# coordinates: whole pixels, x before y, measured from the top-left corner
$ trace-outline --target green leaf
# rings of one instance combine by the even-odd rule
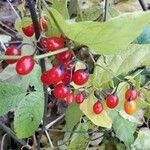
[[[74,133],[72,137],[69,145],[67,150],[74,150],[76,149],[85,150],[87,145],[89,141],[89,136],[87,132],[88,132],[88,123],[84,122],[86,123],[80,123],[76,130],[74,131],[78,132],[78,133]],[[79,133],[80,131],[82,133]]]
[[[0,83],[0,115],[4,115],[5,114],[12,109],[18,106],[19,103],[23,98],[26,94],[26,91],[22,89],[22,88],[16,85],[8,83]]]
[[[14,122],[14,127],[16,134],[18,138],[26,138],[30,136],[35,132],[39,125],[42,119],[44,110],[44,98],[43,93],[37,92],[33,92],[31,93],[22,99],[22,100],[19,104],[15,113]]]
[[[102,11],[103,11],[101,7],[97,5],[92,5],[92,6],[88,8],[83,10],[82,13],[82,20],[86,21],[95,20],[101,15],[102,15]]]
[[[75,125],[79,122],[82,115],[82,113],[79,107],[76,103],[71,104],[73,105],[68,106],[68,108],[67,108],[65,116],[66,124],[64,128],[64,130],[72,129]]]
[[[111,56],[107,56],[106,59],[106,64],[101,56],[97,62],[101,67],[98,66],[95,68],[94,75],[93,83],[96,88],[101,87],[101,85],[109,81],[113,78],[121,74],[126,73],[134,69],[138,66],[142,65],[146,65],[150,64],[150,45],[145,45],[131,44],[126,50],[117,55]]]
[[[58,11],[63,17],[65,19],[69,19],[69,16],[67,6],[67,0],[52,0],[52,7]]]
[[[150,42],[150,25],[148,26],[147,26],[143,32],[137,39],[137,43],[140,44],[149,44]]]
[[[29,85],[34,86],[35,90],[37,91],[41,91],[42,92],[43,91],[43,87],[42,83],[40,79],[41,74],[41,70],[40,66],[36,64],[34,67],[34,68],[31,73],[24,77],[22,80],[26,80],[29,81]]]
[[[113,128],[115,132],[117,137],[121,140],[127,145],[129,146],[133,143],[134,139],[134,136],[133,135],[136,129],[136,127],[137,125],[131,122],[130,122],[127,120],[123,118],[118,114],[115,119],[113,123]]]
[[[22,27],[25,27],[32,24],[32,19],[29,17],[24,17],[22,20],[18,19],[20,20],[16,20],[15,25],[15,29],[18,31],[22,31]]]
[[[132,148],[130,149],[135,150],[149,150],[150,148],[150,143],[149,145],[150,141],[150,132],[149,128],[144,128],[140,129],[140,130],[138,134],[138,136],[135,141],[131,146]]]
[[[150,12],[140,12],[125,14],[114,18],[109,21],[104,23],[94,22],[83,22],[72,24],[68,24],[56,10],[52,9],[51,10],[52,12],[59,25],[67,37],[72,40],[78,43],[83,44],[88,46],[96,52],[100,54],[113,54],[125,49],[138,35],[142,32],[146,25],[150,23]]]
[[[34,86],[34,87],[36,91],[42,91],[43,89],[42,83],[40,79],[41,73],[41,69],[39,65],[35,64],[34,68],[31,73],[27,75],[22,77],[18,75],[17,74],[15,70],[15,68],[16,64],[12,65],[8,65],[3,71],[0,75],[0,81],[5,82],[13,83],[21,87],[26,90],[28,89],[29,85]]]
[[[95,125],[108,128],[111,128],[112,124],[112,121],[104,109],[103,111],[100,115],[96,115],[93,111],[93,106],[96,101],[96,97],[94,96],[94,92],[92,91],[85,101],[80,105],[80,108],[85,115],[92,121]]]

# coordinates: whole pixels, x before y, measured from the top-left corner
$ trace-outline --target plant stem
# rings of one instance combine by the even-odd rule
[[[15,133],[9,128],[5,125],[4,124],[0,124],[0,128],[4,130],[7,134],[17,142],[24,146],[25,144],[26,146],[26,142],[17,138],[15,135]]]
[[[51,52],[50,52],[43,54],[34,56],[34,59],[38,60],[41,59],[55,55],[66,51],[70,49],[67,48],[64,48],[59,50]],[[0,60],[17,60],[21,58],[23,56],[14,56],[0,55]]]
[[[54,147],[50,137],[47,131],[45,131],[45,133],[48,139],[50,145],[53,150],[54,148]]]
[[[45,126],[45,130],[47,130],[52,126],[63,118],[64,118],[65,114],[62,115],[55,120],[51,122]]]
[[[148,9],[144,1],[143,0],[139,0],[139,2],[143,10],[143,11],[147,11]]]
[[[108,14],[109,2],[109,0],[105,0],[105,4],[104,8],[105,6],[104,11],[104,21],[107,21],[108,17],[107,19]]]
[[[35,4],[34,0],[26,0],[30,11],[33,24],[35,32],[35,37],[37,41],[39,40],[40,36],[40,32],[38,22],[38,20],[35,8]],[[42,135],[43,135],[46,122],[46,118],[47,110],[48,99],[47,86],[43,86],[44,98],[44,107],[43,122],[42,129],[39,135],[39,137],[37,141],[37,148],[38,150],[42,149],[40,147],[40,142]],[[44,72],[46,69],[45,61],[43,57],[42,59],[40,59],[41,72]],[[35,52],[38,51],[39,54],[43,54],[44,52],[39,49],[38,48],[39,46],[40,48],[40,43],[37,42],[37,49],[36,48]]]

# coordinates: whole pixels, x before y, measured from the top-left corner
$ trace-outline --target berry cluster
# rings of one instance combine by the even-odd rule
[[[77,85],[80,86],[84,85],[88,80],[89,78],[89,69],[87,65],[85,64],[86,68],[82,69],[75,70],[75,64],[78,60],[73,57],[71,49],[66,51],[58,54],[54,56],[58,63],[54,65],[51,69],[47,70],[41,74],[41,80],[44,85],[53,87],[52,92],[56,99],[61,100],[65,100],[68,105],[72,104],[75,100],[77,104],[82,104],[85,99],[87,95],[87,91],[81,91],[76,94],[75,96],[74,91],[70,83],[72,82]],[[56,37],[57,36],[45,37],[41,37],[40,41],[41,45],[45,51],[45,53],[48,52],[56,51],[65,47],[67,39],[61,35],[62,36]],[[5,61],[9,64],[13,64],[16,63],[16,72],[20,75],[25,75],[31,72],[34,67],[35,62],[32,56],[24,56],[20,58],[22,59],[16,60],[9,60]],[[126,100],[124,104],[124,109],[127,114],[132,115],[136,110],[136,102],[135,100],[137,99],[138,93],[134,86],[130,84],[130,88],[125,92],[125,96]],[[113,109],[118,105],[119,101],[116,91],[106,96],[106,105],[108,108]],[[5,53],[5,55],[18,56],[22,55],[21,54],[20,48],[17,47],[13,45],[9,46]],[[99,114],[103,111],[104,107],[102,102],[98,99],[95,104],[93,106],[93,111],[95,114]],[[32,24],[25,27],[23,27],[22,30],[25,35],[29,37],[33,36],[34,32],[34,28]],[[47,28],[46,17],[42,17],[42,18],[39,22],[39,27],[40,31],[44,31],[48,29]]]
[[[75,65],[76,61],[73,60],[73,58],[71,50],[68,50],[68,51],[60,53],[55,55],[55,57],[58,61],[58,64],[55,65],[50,69],[42,73],[41,78],[41,80],[43,84],[48,86],[53,85],[54,89],[53,90],[53,95],[59,100],[63,100],[65,99],[68,105],[69,105],[74,102],[74,99],[76,99],[77,104],[81,104],[84,100],[85,99],[85,95],[83,91],[79,93],[75,96],[72,91],[70,83],[72,82],[79,86],[83,85],[88,81],[89,77],[89,72],[88,68],[75,70]],[[43,37],[41,40],[42,45],[44,49],[46,49],[47,52],[51,51],[55,51],[57,50],[65,47],[64,37],[60,36],[61,37],[55,37],[54,36],[47,38],[48,37]]]
[[[116,93],[115,92],[112,94],[110,94],[106,96],[106,104],[108,108],[113,109],[118,105],[119,101],[119,99]],[[103,110],[104,109],[103,105],[100,101],[99,99],[93,106],[93,112],[96,114],[100,114]]]
[[[133,85],[130,85],[130,88],[125,92],[125,96],[126,100],[124,103],[124,109],[127,114],[131,115],[135,113],[136,111],[136,100],[138,96],[138,92]]]
[[[125,93],[125,97],[126,101],[124,103],[124,109],[127,114],[132,115],[136,112],[136,100],[138,96],[138,92],[134,86],[132,85],[131,84],[129,89],[127,89],[127,91]],[[108,108],[113,109],[118,105],[119,101],[119,99],[115,92],[114,93],[106,96],[106,104]],[[93,112],[96,114],[100,114],[103,110],[104,109],[103,105],[100,101],[99,99],[93,106]]]

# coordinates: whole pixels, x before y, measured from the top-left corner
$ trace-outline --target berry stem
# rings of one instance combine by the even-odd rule
[[[45,54],[38,55],[34,56],[34,59],[38,60],[41,59],[55,55],[66,51],[70,49],[67,48],[62,48],[64,49],[56,50],[58,51],[49,52]],[[23,56],[12,56],[0,55],[0,60],[17,60],[21,58]]]

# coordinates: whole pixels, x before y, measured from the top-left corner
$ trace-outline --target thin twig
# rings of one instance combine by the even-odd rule
[[[15,38],[15,36],[5,30],[0,27],[0,31],[1,31],[7,35],[11,36],[11,37]]]
[[[8,29],[14,33],[17,34],[17,32],[5,24],[1,21],[0,20],[0,25]]]
[[[37,140],[35,134],[33,136],[33,140],[35,148],[37,147]]]
[[[64,118],[65,114],[62,115],[56,119],[45,126],[45,130],[47,130],[52,126],[62,119]]]
[[[19,15],[12,4],[11,4],[9,0],[7,0],[7,1],[14,12],[18,18],[20,21],[21,19]]]
[[[54,148],[54,147],[50,137],[47,131],[45,131],[45,133],[48,139],[50,145],[53,150]]]
[[[1,142],[1,150],[4,150],[3,145],[4,147],[5,142],[4,144],[5,140],[5,139],[7,135],[7,134],[8,133],[4,134],[2,139]]]

